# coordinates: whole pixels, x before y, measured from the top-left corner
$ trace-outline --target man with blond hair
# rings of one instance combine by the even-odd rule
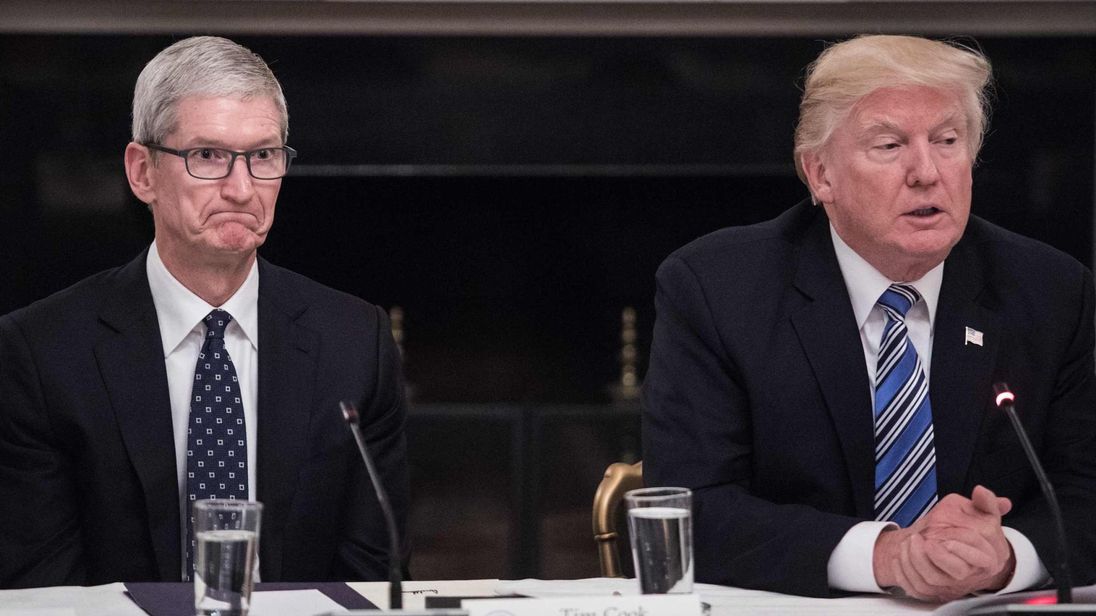
[[[198,499],[260,500],[264,505],[259,546],[259,577],[266,582],[386,579],[390,553],[384,519],[338,406],[341,399],[353,400],[361,411],[361,424],[401,526],[405,522],[408,497],[403,395],[399,363],[386,315],[379,308],[278,267],[256,256],[273,223],[278,192],[295,153],[287,144],[288,118],[282,88],[263,60],[239,44],[219,37],[192,37],[169,46],[148,63],[136,81],[132,141],[125,147],[124,166],[131,190],[150,210],[156,235],[150,246],[128,265],[98,274],[0,320],[0,587],[103,584],[108,582],[193,580],[195,548],[191,506]]]
[[[711,233],[674,252],[658,269],[654,339],[644,393],[644,474],[648,485],[680,485],[693,489],[697,580],[815,596],[841,592],[892,592],[939,602],[976,592],[1007,592],[1040,586],[1049,580],[1047,565],[1058,563],[1051,517],[1006,417],[994,408],[993,383],[1006,380],[1017,394],[1021,415],[1062,501],[1076,583],[1096,580],[1096,408],[1092,272],[1059,251],[970,216],[972,172],[985,131],[990,65],[980,53],[960,45],[906,36],[862,36],[828,47],[808,69],[795,138],[795,165],[812,196],[770,222]]]

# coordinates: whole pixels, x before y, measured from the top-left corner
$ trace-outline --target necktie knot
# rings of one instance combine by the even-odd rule
[[[223,339],[226,328],[233,318],[228,312],[221,309],[215,309],[208,314],[204,320],[207,328],[207,332],[206,336],[210,338]]]
[[[917,290],[911,285],[894,283],[880,296],[876,303],[894,320],[903,320],[910,309],[921,297]]]

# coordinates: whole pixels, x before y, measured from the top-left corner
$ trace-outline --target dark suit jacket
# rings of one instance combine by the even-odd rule
[[[168,388],[157,319],[147,280],[144,254],[127,265],[92,277],[0,320],[0,587],[95,584],[117,581],[179,581],[181,569],[179,499]],[[399,362],[384,311],[358,299],[335,291],[260,259],[257,469],[257,498],[264,503],[260,547],[262,581],[376,580],[387,579],[388,540],[383,519],[338,404],[342,398],[357,401],[365,434],[401,523],[406,517],[409,496],[404,431],[405,413]]]
[[[644,472],[647,485],[679,485],[694,489],[696,580],[813,596],[828,596],[826,564],[834,547],[853,524],[872,518],[874,447],[869,383],[860,337],[822,209],[802,203],[769,223],[717,231],[678,250],[661,265],[657,275],[657,317],[644,393]],[[1017,407],[1063,504],[1077,584],[1096,579],[1096,382],[1093,363],[1094,327],[1092,273],[1060,252],[972,217],[963,237],[947,258],[935,321],[930,381],[939,493],[968,495],[978,483],[1014,500],[1015,507],[1004,523],[1026,534],[1049,567],[1055,563],[1053,532],[1038,486],[1005,416],[993,408],[992,383],[1008,381],[1017,395]],[[984,333],[984,345],[963,344],[967,326]]]

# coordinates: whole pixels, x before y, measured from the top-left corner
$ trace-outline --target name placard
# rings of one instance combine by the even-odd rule
[[[675,594],[671,595],[641,595],[608,597],[598,596],[540,599],[532,598],[464,600],[461,608],[468,610],[469,616],[701,616],[701,604],[698,594]]]

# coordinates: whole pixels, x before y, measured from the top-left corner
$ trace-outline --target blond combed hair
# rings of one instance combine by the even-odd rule
[[[989,61],[980,51],[956,42],[897,35],[863,35],[829,46],[807,69],[794,143],[794,156],[797,174],[806,183],[802,156],[808,152],[818,152],[825,146],[834,131],[861,98],[881,88],[922,86],[951,91],[958,96],[967,120],[968,142],[972,159],[977,157],[988,125],[989,101],[992,71]]]

